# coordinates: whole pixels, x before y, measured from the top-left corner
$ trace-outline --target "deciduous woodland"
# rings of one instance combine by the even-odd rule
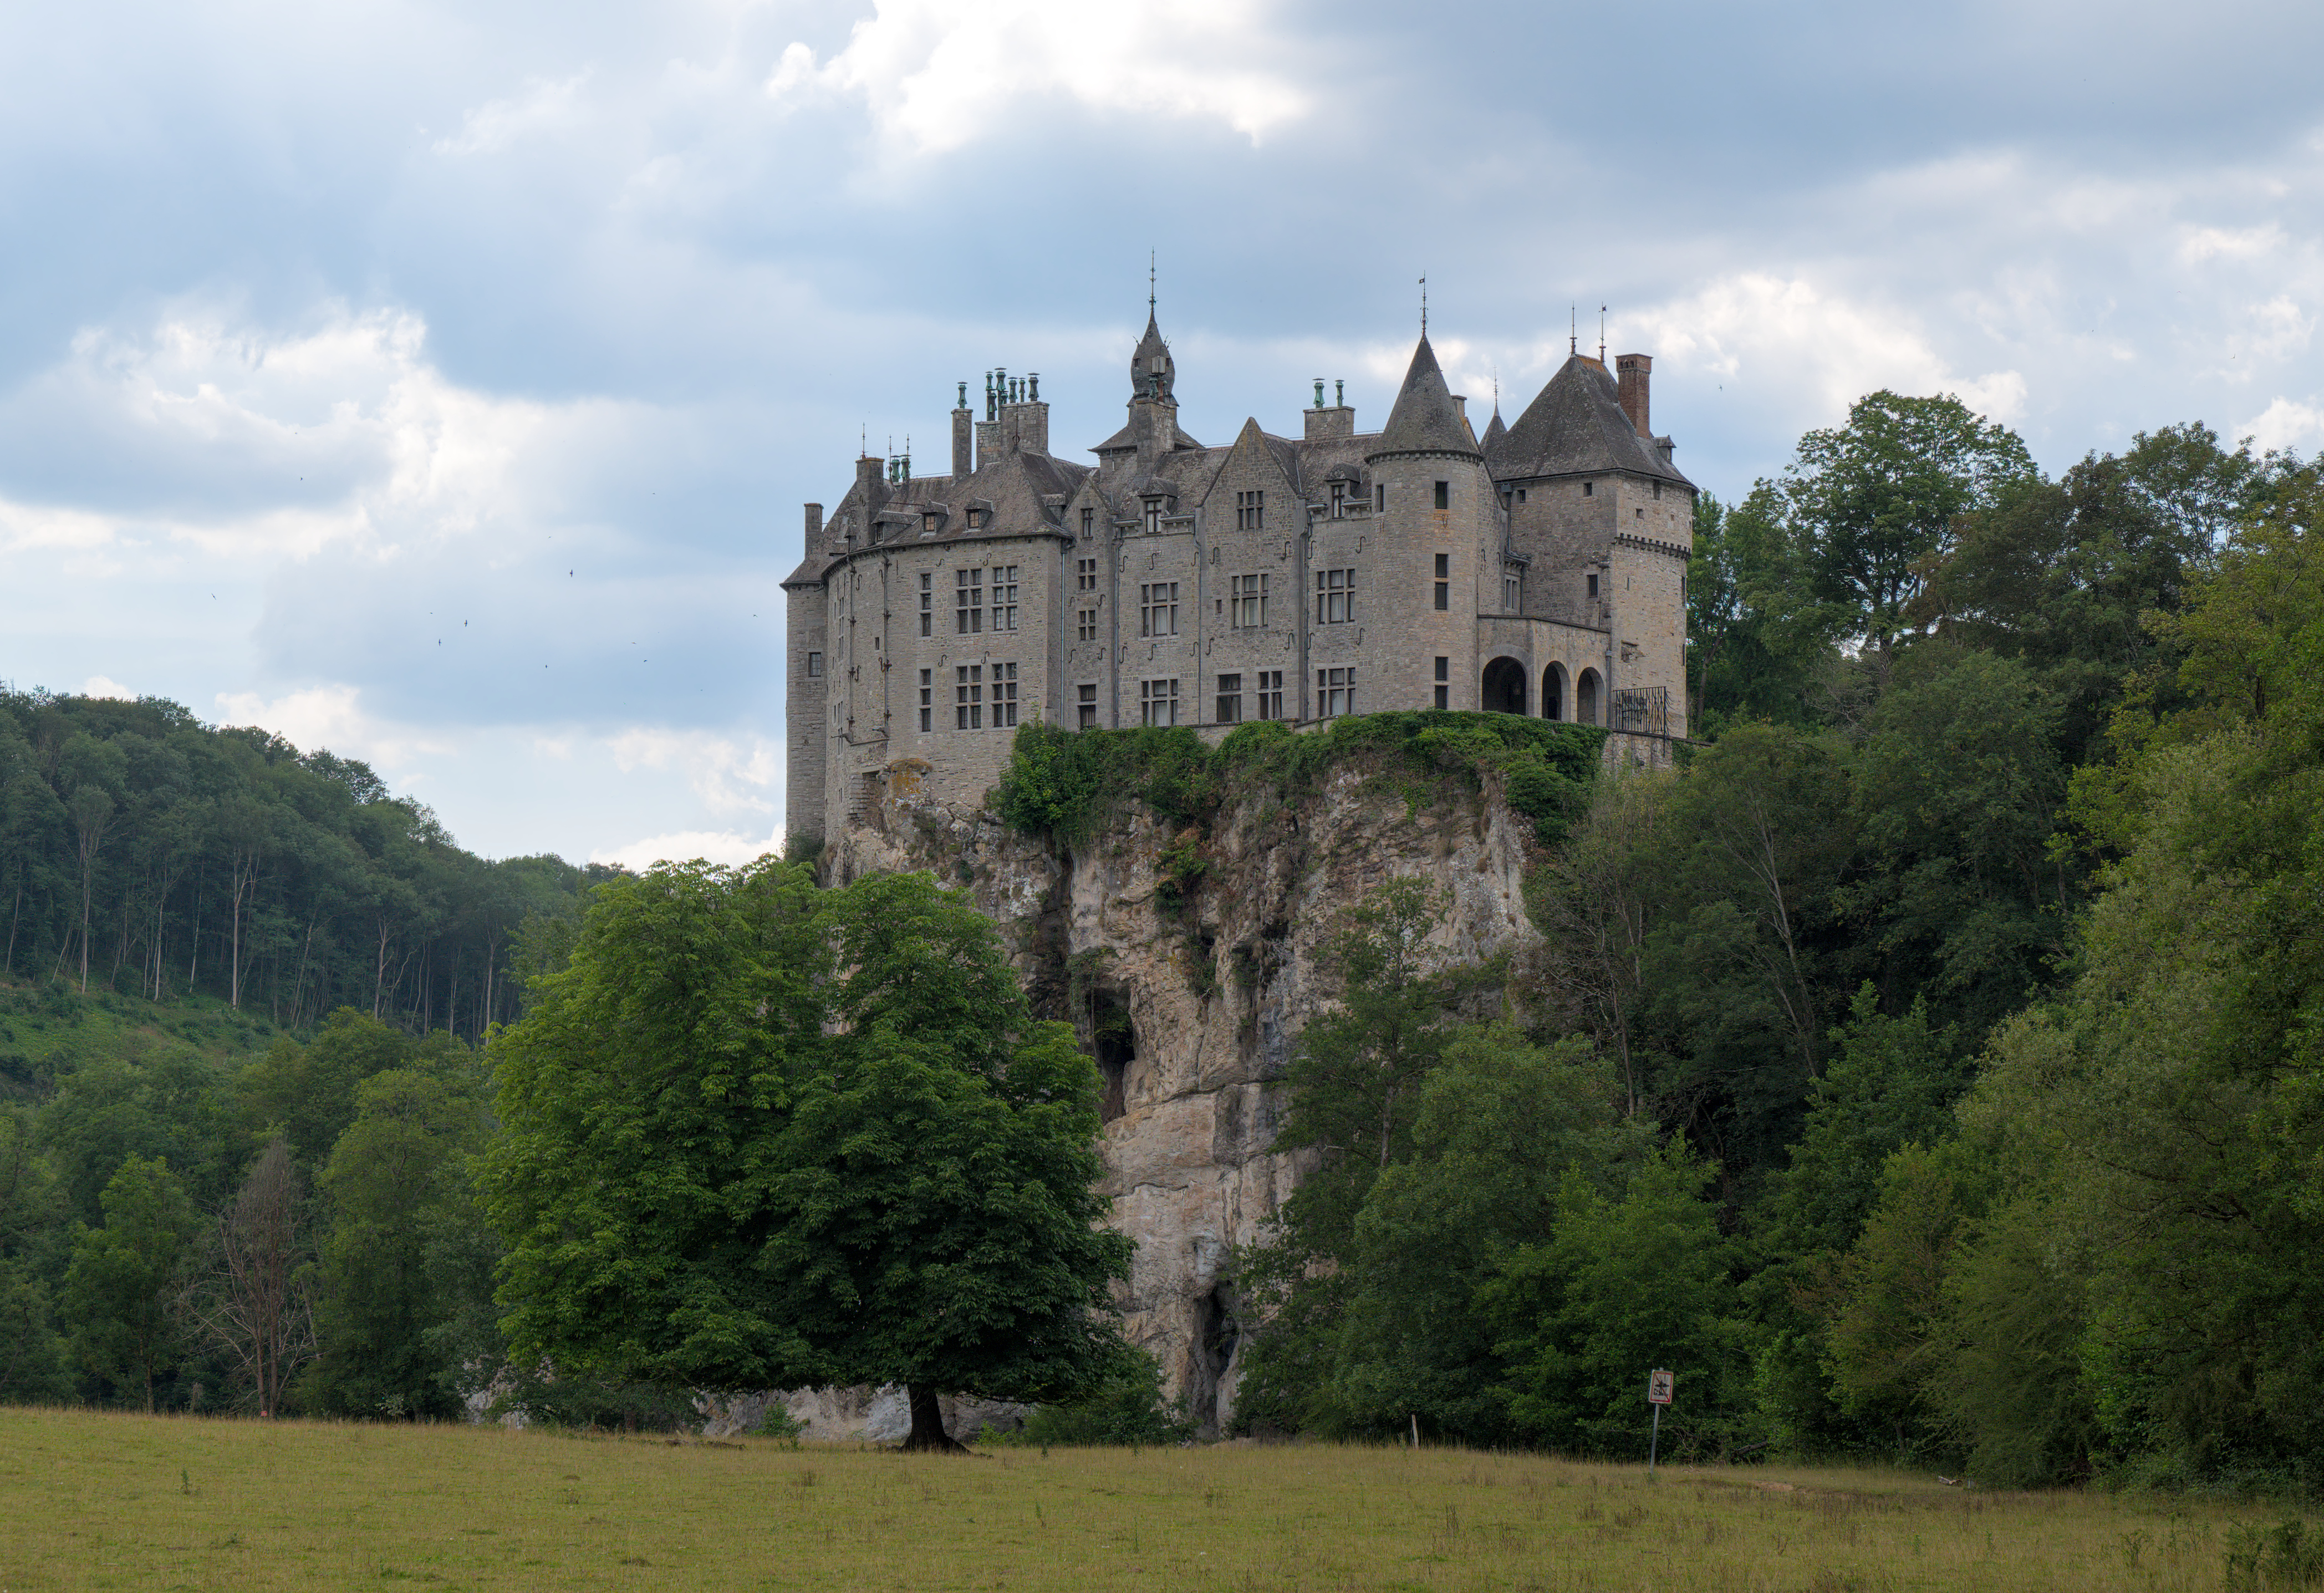
[[[1417,803],[1443,779],[1485,783],[1531,820],[1530,945],[1476,967],[1432,950],[1436,902],[1407,882],[1342,904],[1334,1005],[1290,1050],[1277,1143],[1311,1171],[1235,1275],[1250,1328],[1236,1418],[1250,1430],[1640,1455],[1647,1367],[1677,1373],[1663,1453],[1701,1459],[1849,1454],[1932,1465],[1996,1486],[2086,1481],[2315,1492],[2324,1479],[2324,486],[2315,467],[2174,426],[2045,478],[2013,436],[1946,401],[1876,394],[1733,506],[1701,502],[1689,586],[1693,740],[1663,770],[1602,768],[1592,730],[1482,714],[1377,715],[1305,737],[1254,725],[1208,748],[1186,732],[1024,732],[991,805],[1001,821],[1069,847],[1119,843],[1125,813],[1160,815],[1169,890],[1194,897],[1223,792],[1275,781],[1287,804],[1326,763],[1351,760]],[[1167,1437],[1152,1380],[1083,1311],[1120,1256],[1074,1250],[1097,1078],[928,880],[817,889],[803,862],[593,879],[550,858],[483,864],[355,765],[147,705],[33,696],[0,699],[0,885],[12,917],[0,1023],[0,1394],[9,1400],[396,1415],[451,1414],[479,1394],[550,1421],[684,1423],[694,1389],[826,1373],[1034,1393],[1056,1437]],[[945,1302],[1040,1341],[1013,1364],[977,1359]]]

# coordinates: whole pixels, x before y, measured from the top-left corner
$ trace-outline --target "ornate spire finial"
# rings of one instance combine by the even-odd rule
[[[1570,304],[1570,322],[1569,356],[1578,355],[1578,306]]]
[[[1156,251],[1149,250],[1149,321],[1155,318],[1157,299],[1156,298]]]
[[[1425,278],[1424,274],[1419,278],[1420,296],[1420,314],[1421,334],[1425,340],[1427,334],[1427,301]]]
[[[1606,351],[1605,327],[1606,305],[1600,304],[1600,337],[1599,360],[1602,367],[1604,363]]]

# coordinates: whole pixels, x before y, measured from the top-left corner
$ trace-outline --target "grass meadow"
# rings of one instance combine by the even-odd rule
[[[1296,1445],[1131,1450],[991,1450],[965,1459],[756,1440],[715,1442],[466,1428],[282,1422],[18,1409],[0,1411],[0,1590],[348,1588],[412,1582],[450,1589],[1646,1589],[1695,1593],[1772,1589],[2218,1589],[2235,1530],[2281,1517],[2256,1507],[2089,1493],[1984,1494],[1883,1470],[1666,1468],[1651,1482],[1641,1468],[1467,1451]]]

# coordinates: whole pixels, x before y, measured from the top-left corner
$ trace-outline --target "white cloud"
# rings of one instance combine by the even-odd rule
[[[88,697],[128,700],[134,700],[139,694],[134,690],[100,674],[90,677],[82,686],[81,694]]]
[[[393,781],[420,778],[404,773],[417,758],[452,755],[457,750],[449,740],[420,727],[396,725],[374,717],[361,707],[359,689],[352,685],[330,684],[288,693],[269,702],[256,692],[220,693],[217,698],[221,725],[257,726],[286,739],[308,753],[324,747],[341,756],[364,760]]]
[[[1837,420],[1854,399],[1884,386],[1911,394],[1956,394],[1969,406],[1997,421],[2014,421],[2024,414],[2029,389],[2024,375],[2012,368],[1968,376],[1956,372],[1914,315],[1847,298],[1800,278],[1748,272],[1724,277],[1688,298],[1619,320],[1611,331],[1616,340],[1654,349],[1669,367],[1698,370],[1730,382],[1750,381],[1757,390],[1790,388],[1813,424]]]
[[[612,738],[609,743],[616,765],[624,773],[673,767],[683,772],[693,792],[712,813],[774,811],[774,801],[761,792],[780,791],[785,766],[779,744],[762,737],[732,737],[711,732],[636,727]]]
[[[623,846],[591,852],[589,859],[592,863],[614,864],[640,872],[658,862],[701,860],[732,866],[749,863],[764,855],[780,851],[784,839],[779,829],[763,840],[755,840],[745,835],[722,831],[687,830],[647,838]]]
[[[2250,260],[2282,250],[2286,237],[2281,226],[2271,223],[2260,227],[2237,228],[2201,226],[2182,227],[2179,255],[2181,264],[2195,265],[2215,259]]]
[[[452,383],[427,359],[425,321],[409,311],[327,306],[309,329],[286,332],[253,328],[214,308],[175,306],[141,335],[86,329],[74,338],[69,357],[9,396],[0,410],[17,427],[67,426],[133,486],[142,472],[171,504],[145,511],[52,508],[0,502],[0,547],[98,547],[125,537],[183,543],[217,559],[309,559],[333,543],[352,542],[388,558],[407,542],[460,535],[522,510],[555,475],[554,460],[583,453],[632,407],[586,399],[555,404],[480,393]],[[207,512],[186,512],[175,503],[212,496]]]
[[[576,121],[579,94],[589,75],[586,72],[559,81],[529,79],[520,96],[489,101],[465,113],[461,132],[436,140],[431,146],[433,153],[455,159],[503,153],[527,135],[557,130]]]
[[[875,0],[875,14],[856,24],[847,45],[820,64],[807,44],[791,43],[765,85],[770,97],[794,103],[816,89],[862,95],[886,138],[926,153],[958,148],[1004,122],[1007,101],[1058,95],[1100,111],[1221,121],[1253,143],[1306,115],[1314,102],[1288,72],[1256,63],[1287,54],[1265,26],[1264,7],[1246,0],[1118,0],[1101,5],[1083,0]]]
[[[2236,428],[2236,437],[2250,436],[2260,449],[2292,449],[2312,454],[2324,448],[2324,406],[2278,396],[2256,417]]]

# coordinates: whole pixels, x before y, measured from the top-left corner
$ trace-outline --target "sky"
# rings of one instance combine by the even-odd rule
[[[1473,414],[1518,412],[1580,336],[1655,357],[1654,418],[1692,480],[1732,500],[1866,391],[1948,392],[2019,431],[2047,470],[2186,420],[2307,455],[2324,447],[2324,103],[2312,88],[2324,14],[2314,4],[1589,5],[1484,0],[1461,7],[1184,0],[871,0],[871,4],[131,3],[5,4],[0,21],[0,682],[181,702],[199,716],[366,760],[475,851],[644,864],[666,856],[740,861],[779,843],[783,781],[780,580],[800,558],[803,502],[839,499],[862,439],[942,469],[955,383],[1038,370],[1057,451],[1070,458],[1119,427],[1152,257],[1186,429],[1224,443],[1248,416],[1295,436],[1314,377],[1343,381],[1361,428],[1378,426],[1410,354],[1425,275],[1433,340]]]

